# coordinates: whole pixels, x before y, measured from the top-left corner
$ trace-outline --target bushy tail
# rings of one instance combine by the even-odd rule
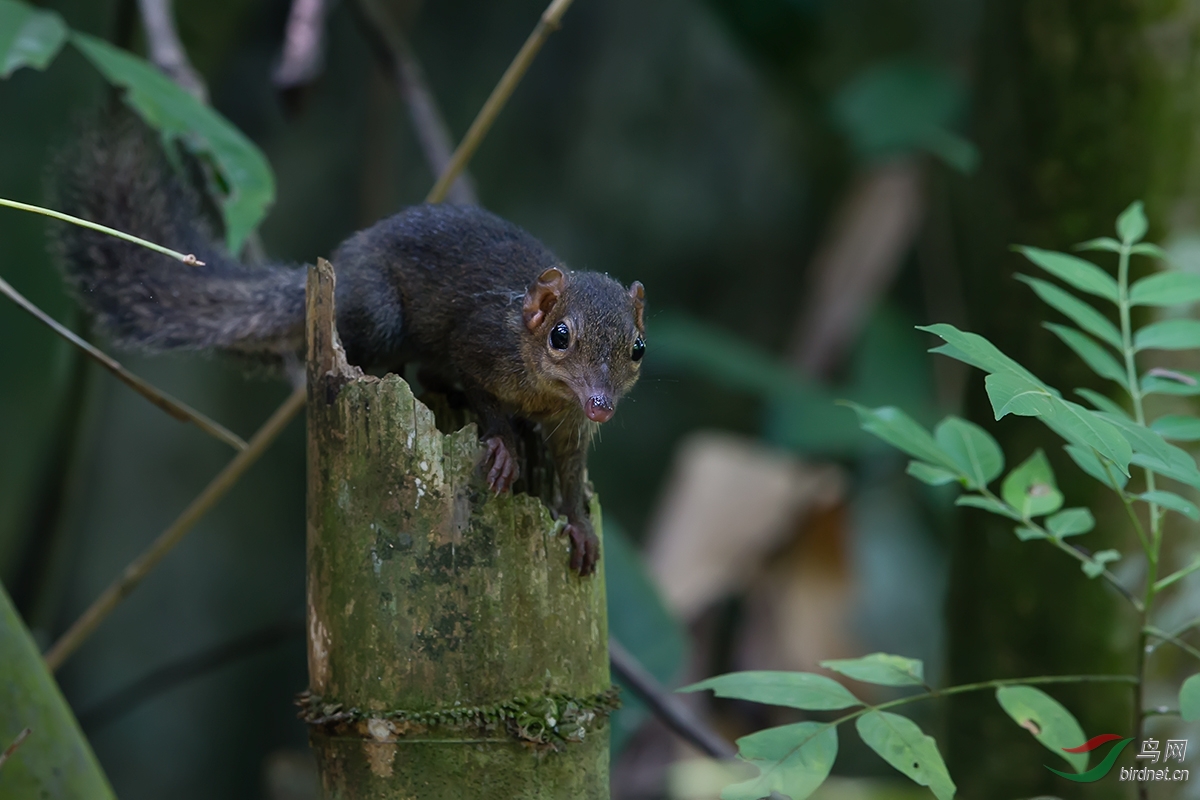
[[[301,349],[303,340],[305,270],[279,265],[248,267],[234,260],[214,241],[196,193],[171,169],[153,136],[136,120],[125,116],[94,125],[60,160],[54,179],[58,207],[67,213],[135,235],[197,257],[204,266],[190,266],[150,250],[98,232],[63,223],[53,226],[52,240],[68,282],[101,331],[120,348],[156,352],[179,349],[229,351],[269,361]]]

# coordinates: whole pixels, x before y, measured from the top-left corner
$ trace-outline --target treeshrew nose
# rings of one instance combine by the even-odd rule
[[[615,411],[615,404],[611,398],[606,395],[598,394],[590,397],[585,406],[585,412],[587,417],[594,422],[602,423],[608,421],[613,415]]]

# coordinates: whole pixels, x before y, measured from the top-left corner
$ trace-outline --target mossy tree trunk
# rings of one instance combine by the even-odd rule
[[[1040,324],[1040,320],[1065,321],[1012,278],[1014,272],[1038,272],[1008,249],[1013,242],[1064,250],[1085,239],[1113,234],[1113,220],[1133,199],[1145,199],[1152,222],[1151,240],[1160,240],[1173,227],[1197,227],[1195,138],[1200,100],[1200,64],[1195,57],[1197,19],[1189,4],[1172,0],[989,0],[981,27],[973,133],[984,154],[979,174],[955,181],[950,198],[968,305],[968,325],[1069,396],[1081,385],[1112,393]],[[1137,618],[1101,581],[1086,580],[1075,564],[1050,548],[1017,541],[1011,524],[977,511],[963,510],[955,537],[949,606],[950,678],[954,683],[1025,675],[1135,671]],[[1044,793],[1068,797],[1121,796],[1126,788],[1114,781],[1076,785],[1056,778],[1043,768],[1050,756],[1002,713],[991,696],[963,697],[949,705],[949,756],[962,796],[1006,798]],[[1133,554],[1139,550],[1110,492],[1080,473],[1061,450],[1060,441],[1036,422],[1010,418],[993,427],[1013,467],[1041,445],[1053,462],[1069,506],[1091,505],[1099,521],[1098,530],[1077,542],[1096,551],[1111,546]],[[1087,735],[1116,731],[1131,736],[1131,697],[1128,688],[1086,686],[1051,691],[1079,717]],[[992,413],[977,372],[968,405],[972,418],[989,425]],[[1090,254],[1111,270],[1110,254]]]
[[[346,364],[333,325],[333,273],[324,261],[309,276],[308,555],[308,623],[310,690],[302,701],[327,798],[448,798],[609,798],[607,712],[611,706],[603,573],[582,580],[568,570],[568,545],[542,501],[524,494],[492,497],[477,470],[481,450],[474,424],[445,435],[437,429],[434,413],[416,399],[400,377],[371,378]]]

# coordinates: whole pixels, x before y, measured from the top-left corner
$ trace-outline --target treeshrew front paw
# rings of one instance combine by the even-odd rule
[[[570,568],[582,577],[593,574],[600,556],[600,544],[598,538],[592,530],[590,524],[572,521],[568,523],[564,529],[564,533],[570,538],[571,547]]]
[[[513,450],[502,437],[494,436],[486,440],[487,448],[483,460],[484,469],[487,473],[487,483],[494,493],[499,494],[509,490],[519,475],[519,467]]]

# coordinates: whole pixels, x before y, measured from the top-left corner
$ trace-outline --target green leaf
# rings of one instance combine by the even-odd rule
[[[929,485],[938,486],[961,480],[963,476],[923,462],[913,460],[909,462],[906,472],[913,477]]]
[[[1046,693],[1032,686],[1017,685],[998,688],[995,696],[1003,709],[1018,725],[1031,733],[1040,743],[1057,756],[1064,758],[1077,773],[1085,772],[1088,762],[1088,753],[1066,753],[1063,748],[1074,748],[1085,743],[1087,739],[1080,725],[1067,709]]]
[[[1200,347],[1200,321],[1187,319],[1171,319],[1150,324],[1138,330],[1134,336],[1134,345],[1136,350],[1158,349],[1165,350],[1182,350]]]
[[[25,4],[8,0],[0,0],[0,78],[7,78],[20,68],[25,66],[40,70],[45,69],[58,53],[66,40],[68,29],[57,13],[35,9]]]
[[[1175,271],[1166,271],[1149,276],[1134,283],[1130,290],[1129,300],[1132,305],[1164,306],[1173,306],[1193,303],[1200,299],[1200,274]]]
[[[1017,511],[1022,519],[1027,519],[1053,513],[1061,507],[1064,498],[1058,490],[1052,468],[1043,451],[1039,448],[1027,459],[1011,471],[1002,484],[1001,494],[1005,502]]]
[[[1035,376],[1015,361],[1004,354],[985,338],[977,334],[961,331],[945,322],[927,326],[917,326],[918,329],[931,333],[943,339],[950,346],[933,348],[931,352],[941,353],[976,367],[988,373],[1011,373],[1019,375],[1048,391],[1052,391]]]
[[[932,436],[921,426],[899,409],[891,406],[871,409],[849,401],[842,404],[853,409],[858,416],[860,425],[863,429],[916,458],[950,470],[958,471],[957,465],[951,457],[942,451]]]
[[[1020,541],[1025,541],[1040,540],[1048,538],[1043,532],[1034,528],[1026,526],[1018,526],[1013,530]]]
[[[820,662],[820,666],[863,682],[891,686],[924,686],[923,663],[919,660],[878,652],[860,658],[850,659],[827,660]]]
[[[1045,520],[1046,527],[1052,535],[1059,539],[1074,535],[1086,533],[1092,530],[1095,525],[1095,521],[1089,509],[1085,508],[1069,508],[1058,512]]]
[[[1072,255],[1025,246],[1016,246],[1016,250],[1024,255],[1031,261],[1056,277],[1082,291],[1098,296],[1116,303],[1118,299],[1118,285],[1115,279],[1102,269],[1090,262]],[[1111,240],[1093,240],[1093,242],[1109,241],[1119,249],[1119,245]],[[1094,249],[1110,249],[1105,246]],[[1081,249],[1092,249],[1080,245]]]
[[[1017,521],[1021,520],[1020,515],[1004,504],[991,498],[978,495],[962,495],[955,499],[955,506],[964,506],[982,509]]]
[[[759,768],[760,774],[756,778],[728,786],[720,793],[721,800],[760,800],[776,791],[794,800],[803,800],[811,795],[827,778],[836,758],[838,746],[836,727],[816,722],[802,722],[768,729],[737,739],[740,758]]]
[[[1153,503],[1177,512],[1194,521],[1200,521],[1200,510],[1194,504],[1177,494],[1162,490],[1155,490],[1136,495],[1140,499],[1148,503]]]
[[[1095,578],[1101,575],[1104,571],[1106,564],[1119,560],[1121,556],[1118,550],[1108,549],[1097,552],[1091,557],[1091,561],[1082,563],[1081,566],[1084,573],[1090,578]]]
[[[1130,419],[1128,412],[1123,408],[1109,398],[1093,390],[1083,388],[1075,389],[1076,394],[1088,400],[1096,409],[1120,416],[1126,419]]]
[[[1068,454],[1083,471],[1102,483],[1118,491],[1124,488],[1128,481],[1128,476],[1124,475],[1110,464],[1108,470],[1105,469],[1105,463],[1090,449],[1080,447],[1076,445],[1066,445],[1064,448]]]
[[[997,421],[1010,413],[1019,416],[1041,416],[1053,413],[1053,403],[1055,396],[1043,386],[1021,375],[1005,372],[986,375],[985,387]]]
[[[1042,324],[1071,348],[1098,376],[1118,382],[1122,387],[1128,389],[1128,381],[1126,372],[1111,353],[1084,333],[1073,328],[1052,323]]]
[[[1122,474],[1128,475],[1128,466],[1132,457],[1132,448],[1119,429],[1107,418],[1100,412],[1095,412],[1070,401],[1056,399],[1052,406],[1052,413],[1040,417],[1045,424],[1069,442],[1094,449],[1100,455],[1112,462]]]
[[[1074,249],[1082,251],[1097,251],[1120,252],[1121,248],[1121,244],[1110,237],[1099,237],[1075,245]]]
[[[1003,471],[1004,462],[1002,451],[994,439],[978,425],[956,417],[951,416],[942,420],[935,430],[935,440],[943,452],[949,456],[958,467],[960,473],[966,477],[966,487],[980,490]]]
[[[917,725],[906,717],[884,711],[870,711],[856,719],[856,727],[863,742],[899,771],[921,786],[928,786],[938,800],[948,800],[954,797],[956,789],[933,738],[923,733]]]
[[[803,672],[769,671],[742,671],[718,676],[681,688],[679,692],[691,692],[712,689],[716,696],[809,710],[830,710],[841,709],[863,704],[839,682],[823,675]]]
[[[1182,719],[1186,722],[1192,722],[1200,719],[1200,674],[1190,676],[1184,681],[1180,689],[1179,700]]]
[[[1182,370],[1171,370],[1160,368],[1155,368],[1148,371],[1141,379],[1141,390],[1143,394],[1163,394],[1181,396],[1189,396],[1200,395],[1200,373]]]
[[[1055,285],[1040,279],[1018,274],[1016,278],[1030,286],[1043,301],[1069,318],[1082,328],[1118,349],[1122,347],[1121,334],[1114,324],[1090,305]]]
[[[1150,429],[1157,433],[1165,439],[1177,441],[1200,441],[1200,419],[1183,415],[1165,415],[1153,421],[1150,425]]]
[[[1130,250],[1131,254],[1142,255],[1169,262],[1170,258],[1167,252],[1157,245],[1149,243],[1141,243],[1133,246]]]
[[[1187,484],[1200,489],[1200,473],[1192,456],[1180,448],[1168,443],[1157,433],[1126,418],[1099,412],[1099,416],[1113,423],[1131,446],[1134,453],[1131,462],[1159,474]]]
[[[235,254],[239,251],[245,239],[261,221],[274,198],[274,179],[268,162],[255,145],[218,113],[201,103],[145,61],[115,47],[100,39],[76,32],[71,34],[71,41],[111,83],[126,89],[125,101],[152,127],[158,130],[166,140],[178,139],[199,157],[210,162],[219,175],[227,193],[221,200],[227,247]]]
[[[605,515],[603,528],[605,569],[604,573],[609,636],[626,648],[661,684],[673,684],[683,665],[687,648],[687,635],[682,624],[666,606],[655,580],[649,573],[640,552],[612,515]],[[623,691],[622,705],[609,718],[612,753],[619,753],[650,716],[649,710],[628,691]],[[629,687],[618,679],[623,688]]]
[[[1142,201],[1138,200],[1130,204],[1119,216],[1116,223],[1116,229],[1119,237],[1126,246],[1131,245],[1141,240],[1146,234],[1148,227],[1148,222],[1145,215]]]
[[[99,763],[32,636],[21,619],[7,594],[0,584],[0,666],[0,747],[7,747],[25,727],[33,732],[0,771],[0,796],[7,798],[83,798],[99,800],[112,800],[115,796]]]

